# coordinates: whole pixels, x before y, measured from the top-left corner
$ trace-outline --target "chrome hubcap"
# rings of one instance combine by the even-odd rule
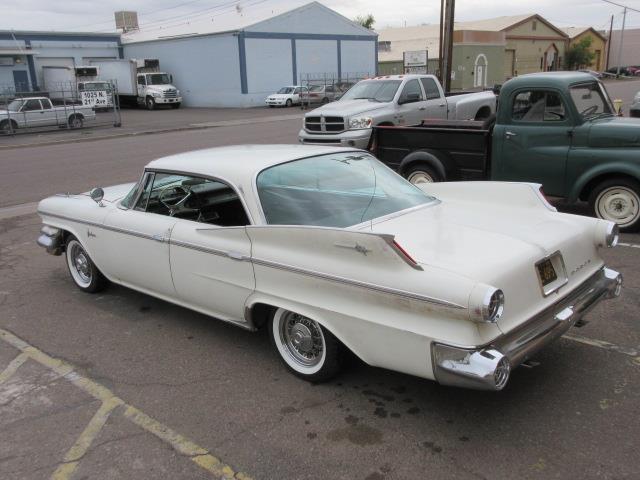
[[[625,187],[612,187],[601,192],[596,201],[597,214],[601,218],[615,222],[620,225],[627,225],[636,221],[640,215],[640,199],[634,191]]]
[[[288,312],[284,314],[280,324],[279,332],[282,343],[286,348],[293,360],[302,365],[307,367],[316,365],[321,361],[324,348],[324,342],[322,333],[319,325],[315,322],[301,315],[292,312]]]
[[[427,183],[434,183],[434,178],[433,180],[432,176],[425,172],[416,172],[409,176],[409,182],[415,185]]]
[[[90,283],[91,279],[91,271],[90,267],[89,262],[83,249],[77,245],[73,245],[72,259],[75,269],[82,281],[86,283]]]

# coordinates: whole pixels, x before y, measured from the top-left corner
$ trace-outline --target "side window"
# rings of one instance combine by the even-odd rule
[[[424,100],[421,87],[419,82],[416,78],[407,82],[403,89],[400,99],[404,102],[411,102]]]
[[[48,100],[41,100],[41,103],[40,101],[43,110],[48,110],[52,109],[52,106],[50,100],[46,99]]]
[[[135,209],[143,210],[152,213],[221,226],[243,226],[249,224],[248,218],[239,196],[229,185],[220,181],[178,174],[162,173],[156,173],[152,181],[147,185]]]
[[[140,85],[146,85],[145,78],[145,76],[143,75],[141,75],[137,77],[137,83]]]
[[[140,211],[146,211],[148,204],[153,183],[155,175],[153,172],[147,172],[144,177],[141,184],[142,193],[140,194],[139,199],[134,209]]]
[[[555,92],[535,90],[521,92],[517,94],[514,100],[512,108],[512,119],[517,121],[526,122],[556,122],[565,120],[566,114],[563,102],[559,95]]]
[[[334,87],[332,86],[326,86],[325,91],[329,93],[333,93],[334,91]]]
[[[23,106],[22,111],[32,111],[41,110],[41,105],[39,100],[35,99],[28,99]]]
[[[440,98],[440,92],[434,79],[430,78],[421,78],[420,80],[422,84],[425,91],[426,97],[427,100]]]

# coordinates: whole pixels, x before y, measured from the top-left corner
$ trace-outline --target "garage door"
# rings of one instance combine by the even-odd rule
[[[34,62],[37,76],[38,80],[38,85],[42,85],[44,84],[42,67],[45,66],[68,67],[74,67],[74,57],[34,57]]]

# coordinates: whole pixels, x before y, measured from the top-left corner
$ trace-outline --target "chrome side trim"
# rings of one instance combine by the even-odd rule
[[[288,271],[299,274],[331,281],[347,285],[354,286],[382,293],[393,295],[446,307],[458,309],[466,309],[467,307],[448,301],[416,293],[384,286],[362,281],[354,280],[339,276],[316,271],[308,269],[304,269],[281,263],[253,257],[251,260],[254,265],[258,265]]]

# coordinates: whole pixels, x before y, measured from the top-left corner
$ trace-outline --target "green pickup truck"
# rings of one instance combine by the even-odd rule
[[[563,198],[567,203],[588,201],[594,214],[598,217],[616,222],[623,231],[636,231],[640,229],[640,119],[618,117],[602,83],[589,74],[577,72],[554,72],[519,76],[506,82],[499,93],[496,117],[486,122],[424,121],[419,125],[404,127],[375,127],[368,147],[378,158],[414,183],[465,180],[491,180],[541,183],[546,195]]]

